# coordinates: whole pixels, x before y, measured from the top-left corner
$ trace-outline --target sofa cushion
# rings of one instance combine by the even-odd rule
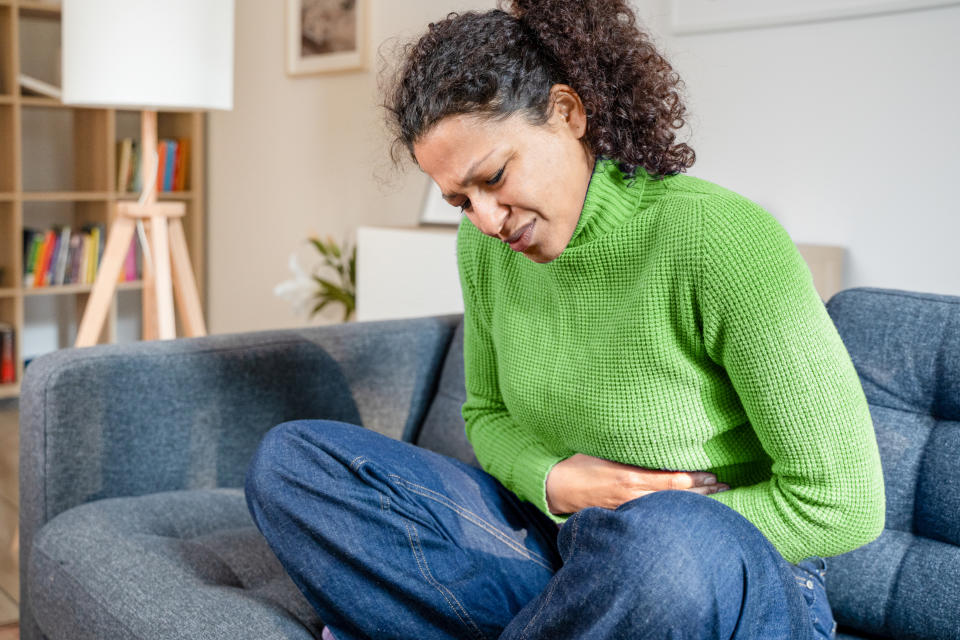
[[[242,489],[221,488],[157,493],[136,497],[109,498],[77,506],[56,516],[39,531],[30,558],[30,598],[40,627],[49,639],[166,638],[247,638],[270,639],[319,638],[323,626],[316,613],[286,573],[249,516]]]
[[[881,636],[937,640],[960,638],[960,476],[956,472],[960,446],[960,297],[863,287],[839,291],[826,305],[857,371],[872,415],[884,473],[886,500],[885,529],[879,538],[861,548],[828,559],[827,593],[838,623]]]

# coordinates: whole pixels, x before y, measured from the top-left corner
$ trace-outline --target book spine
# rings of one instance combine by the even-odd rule
[[[182,153],[182,165],[183,169],[181,179],[181,190],[190,190],[190,184],[189,178],[190,168],[190,139],[188,138],[181,139]]]
[[[53,249],[46,271],[45,278],[45,282],[48,286],[52,286],[56,284],[55,275],[56,277],[56,268],[61,251],[61,231],[59,227],[55,227],[52,229],[54,236],[54,242]]]
[[[90,236],[88,231],[86,231],[82,234],[80,266],[77,283],[86,284],[88,281],[88,271]]]
[[[139,142],[135,140],[132,143],[132,163],[133,167],[131,171],[131,179],[130,190],[134,192],[139,192],[142,188],[141,146]]]
[[[160,140],[157,146],[157,164],[156,187],[157,192],[163,191],[163,186],[164,174],[166,163],[166,146],[163,140]]]
[[[49,263],[49,257],[54,243],[53,232],[48,230],[44,235],[43,245],[41,249],[38,261],[35,267],[33,287],[40,287],[45,285],[45,272]]]
[[[131,164],[132,138],[125,138],[118,143],[119,151],[118,157],[119,163],[117,181],[117,190],[122,193],[128,191]]]
[[[91,248],[90,246],[91,255],[89,265],[88,283],[93,283],[96,279],[97,270],[99,265],[97,258],[99,242],[99,230],[95,225],[91,230]]]
[[[175,169],[176,155],[176,142],[173,140],[166,140],[167,153],[166,154],[166,167],[164,175],[164,191],[173,191],[173,181]]]
[[[97,238],[98,242],[97,249],[97,263],[98,267],[102,260],[102,256],[105,248],[106,234],[106,224],[99,222],[95,224],[98,231]]]
[[[69,243],[71,232],[70,226],[64,226],[60,235],[60,241],[55,274],[55,283],[62,286],[64,283],[65,272],[69,250]]]
[[[182,138],[177,138],[175,145],[176,150],[175,159],[175,163],[173,184],[172,188],[176,191],[183,191],[183,151]]]
[[[70,264],[68,282],[69,284],[78,283],[79,279],[81,260],[82,240],[83,232],[72,235],[70,245]]]
[[[37,248],[39,243],[38,241],[39,233],[32,229],[24,229],[24,245],[23,254],[24,258],[23,275],[23,285],[26,289],[32,287]]]
[[[14,339],[15,333],[12,325],[0,322],[0,383],[6,384],[15,382],[15,356]]]

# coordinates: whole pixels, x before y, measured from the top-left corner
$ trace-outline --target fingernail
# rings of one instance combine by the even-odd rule
[[[718,489],[717,492],[720,492],[727,491],[731,488],[729,486],[725,486]]]
[[[703,482],[704,485],[713,485],[717,483],[717,481],[715,477],[711,476],[710,477],[706,477]]]

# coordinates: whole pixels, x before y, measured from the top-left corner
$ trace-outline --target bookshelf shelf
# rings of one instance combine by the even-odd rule
[[[92,290],[93,284],[71,284],[69,285],[57,285],[38,287],[25,287],[22,292],[24,296],[56,295],[82,293],[88,293]],[[117,290],[135,290],[144,288],[142,280],[134,281],[118,283]]]
[[[21,16],[37,18],[43,18],[59,20],[61,15],[61,6],[55,3],[21,0],[18,4],[19,12]]]
[[[192,191],[169,191],[165,192],[158,192],[156,197],[160,200],[189,200],[193,199],[194,195]],[[118,192],[114,194],[117,199],[124,201],[136,200],[140,197],[140,193],[128,192]]]
[[[139,199],[141,194],[118,189],[119,145],[126,137],[140,143],[140,111],[125,109],[103,109],[66,105],[56,98],[27,94],[18,81],[21,72],[58,87],[60,61],[50,53],[58,44],[61,13],[60,4],[30,0],[0,0],[0,325],[12,325],[14,332],[15,382],[0,384],[0,398],[18,396],[26,362],[46,351],[74,346],[63,341],[74,334],[94,286],[90,283],[25,287],[24,230],[69,227],[73,237],[85,225],[96,224],[108,233],[119,202]],[[202,112],[182,110],[158,111],[158,138],[189,139],[190,151],[184,170],[183,190],[158,192],[159,200],[185,202],[184,231],[202,305],[205,298],[205,117]],[[117,343],[119,326],[131,340],[130,331],[143,331],[128,320],[128,314],[138,321],[142,318],[144,282],[138,279],[117,284],[122,305],[114,298],[98,343]],[[29,341],[49,340],[58,344],[33,344]],[[57,331],[46,330],[52,324]]]
[[[0,398],[7,398],[18,397],[20,393],[20,383],[14,383],[12,384],[0,384]]]
[[[82,192],[84,191],[52,191],[48,192],[23,192],[20,198],[24,201],[45,202],[66,202],[89,201],[100,201],[109,200],[113,197],[112,193],[104,191]]]
[[[31,107],[60,108],[69,109],[73,109],[75,108],[68,105],[64,105],[60,100],[53,98],[38,96],[30,96],[23,95],[15,97],[15,101],[19,101],[20,105]]]

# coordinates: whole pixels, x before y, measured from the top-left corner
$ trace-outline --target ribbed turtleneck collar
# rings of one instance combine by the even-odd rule
[[[567,248],[572,248],[584,245],[614,230],[658,198],[663,193],[664,187],[662,181],[653,180],[643,168],[639,167],[633,180],[625,177],[614,160],[606,157],[599,157],[595,163],[593,172],[589,183],[580,217]]]

